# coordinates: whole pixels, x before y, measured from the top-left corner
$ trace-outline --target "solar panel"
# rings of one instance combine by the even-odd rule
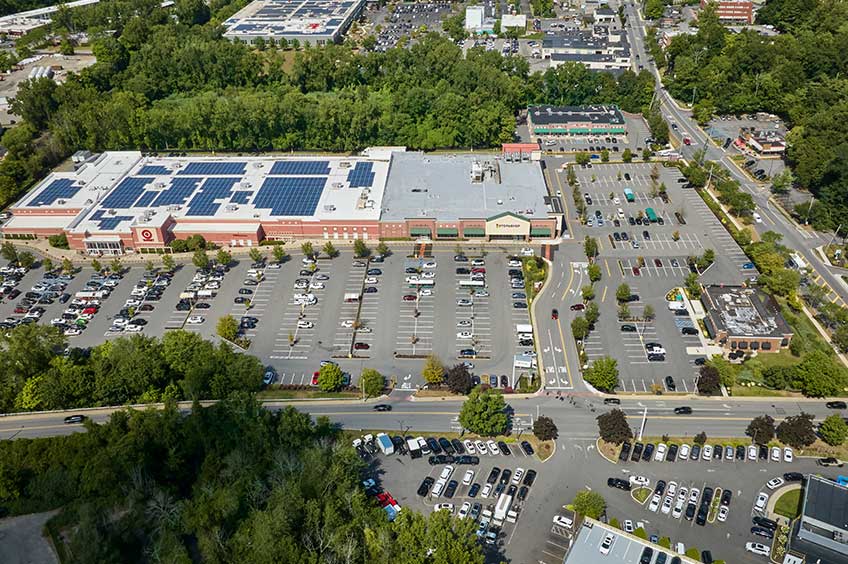
[[[189,197],[193,194],[202,179],[200,178],[173,178],[168,189],[161,192],[153,206],[181,205],[185,203]]]
[[[135,202],[135,207],[144,207],[149,206],[152,201],[157,197],[157,193],[152,191],[148,191],[143,193],[139,199]]]
[[[348,182],[350,183],[350,187],[371,187],[374,181],[375,175],[373,171],[373,163],[369,162],[358,162],[353,169],[348,172]]]
[[[155,165],[147,165],[142,167],[135,175],[142,176],[154,176],[169,175],[171,174],[171,170],[163,166]]]
[[[192,162],[187,164],[179,173],[181,175],[195,175],[202,176],[225,175],[245,175],[246,163],[233,161],[234,162]]]
[[[153,180],[149,178],[128,177],[121,181],[115,189],[102,201],[101,206],[105,208],[124,209],[131,207],[133,203],[137,200],[144,190],[144,187]]]
[[[231,200],[232,203],[241,204],[248,204],[249,198],[253,193],[249,191],[234,191]]]
[[[276,161],[272,167],[270,174],[273,175],[328,175],[330,172],[329,161],[300,161],[294,160],[292,161]]]
[[[45,206],[52,205],[56,200],[69,198],[73,196],[79,191],[81,187],[73,185],[73,180],[69,179],[55,179],[43,190],[34,198],[29,202],[29,206]]]
[[[100,230],[110,231],[115,229],[121,222],[130,221],[134,218],[131,216],[112,216],[104,218],[106,211],[101,209],[92,214],[91,221],[96,222]]]
[[[215,214],[221,203],[217,203],[213,200],[228,198],[231,196],[231,188],[241,179],[237,178],[207,178],[204,182],[201,188],[189,203],[188,211],[186,213],[187,216],[211,216]]]
[[[303,178],[281,177],[270,177],[265,179],[252,204],[257,208],[270,209],[271,216],[308,216],[314,213],[326,182],[326,178]]]

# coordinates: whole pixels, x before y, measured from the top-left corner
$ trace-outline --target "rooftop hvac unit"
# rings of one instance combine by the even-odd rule
[[[343,183],[339,182],[335,182],[330,186],[335,189],[340,189],[343,187]]]
[[[78,184],[81,186],[85,186],[86,185],[86,181],[82,180],[78,180]]]
[[[264,163],[262,162],[257,161],[253,163],[254,168],[262,168],[264,167]]]
[[[260,214],[256,213],[252,215],[254,216],[252,217],[256,218],[260,218]]]
[[[176,168],[181,168],[183,165],[183,163],[179,162],[175,162],[173,166]]]
[[[155,182],[154,185],[157,188],[163,188],[165,187],[165,183],[160,181],[159,182]]]
[[[225,208],[226,211],[236,211],[238,208],[238,206],[234,204],[228,204]]]
[[[60,205],[64,205],[66,202],[67,201],[63,199],[59,199],[58,201],[57,199],[57,204]]]
[[[323,207],[324,211],[329,212],[337,211],[335,210],[337,209],[335,205],[324,205]]]
[[[166,208],[169,211],[177,211],[181,209],[181,207],[182,206],[174,204],[176,205],[171,205]]]
[[[252,184],[248,181],[244,181],[240,183],[241,188],[248,188],[248,189],[252,187]]]
[[[351,167],[351,163],[347,161],[343,161],[339,163],[339,168],[349,168]]]
[[[366,203],[365,207],[368,208],[374,208],[375,206],[375,201],[373,200],[368,200]]]
[[[106,212],[110,215],[115,215],[117,214],[117,210],[113,209],[111,209]]]

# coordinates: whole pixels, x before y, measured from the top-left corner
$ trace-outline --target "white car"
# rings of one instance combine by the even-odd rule
[[[143,330],[143,326],[139,325],[128,325],[124,328],[126,332],[140,332]]]
[[[489,297],[489,292],[484,290],[479,290],[474,292],[474,296],[477,297]]]
[[[756,223],[763,223],[762,218],[759,213],[755,212],[753,212],[752,215],[753,218]]]
[[[297,290],[303,290],[308,288],[310,284],[306,281],[296,281],[293,287]]]
[[[454,508],[453,504],[449,503],[439,503],[434,506],[434,511],[447,511],[451,513],[453,513]]]
[[[663,443],[659,443],[657,446],[654,457],[654,461],[660,462],[664,460],[667,450],[667,445]]]
[[[464,307],[472,306],[474,302],[470,299],[467,298],[457,299],[457,306]]]
[[[440,479],[446,481],[447,481],[453,473],[454,469],[455,468],[451,465],[446,465],[442,470],[440,475]]]
[[[633,475],[629,477],[630,486],[646,487],[650,484],[650,480],[646,477]]]
[[[508,267],[512,268],[516,268],[521,267],[521,261],[520,261],[516,259],[510,259],[508,262]]]
[[[432,289],[428,288],[421,288],[419,292],[419,295],[423,297],[424,296],[431,296],[434,294],[433,293]]]
[[[457,326],[460,327],[468,327],[472,326],[472,321],[468,320],[461,320],[457,322]]]
[[[433,272],[423,272],[421,276],[422,279],[435,279],[435,273]]]
[[[471,508],[471,503],[469,502],[465,502],[461,507],[458,513],[458,518],[461,519],[465,519],[467,516]]]
[[[682,515],[685,502],[678,499],[675,504],[674,508],[672,512],[672,518],[679,519]]]
[[[778,447],[772,447],[771,450],[771,460],[775,462],[779,462],[781,459],[781,449]]]
[[[490,484],[486,484],[483,488],[480,493],[480,497],[483,498],[488,498],[493,488],[494,487]]]
[[[688,489],[685,487],[681,487],[679,491],[677,496],[677,500],[681,503],[685,503],[688,497]]]
[[[617,197],[613,197],[612,201],[614,205],[619,205],[620,203],[620,199],[616,196]]]
[[[485,259],[481,259],[477,258],[479,259],[472,259],[470,265],[476,267],[480,267],[485,266]]]
[[[704,461],[708,461],[712,459],[713,453],[713,447],[710,445],[704,445],[703,448],[702,454],[702,458]]]
[[[481,455],[485,455],[489,454],[487,449],[486,444],[479,440],[474,443],[478,451]]]
[[[205,319],[204,317],[200,316],[190,316],[185,323],[194,325],[195,324],[200,324],[204,323]]]
[[[599,548],[600,553],[605,555],[609,553],[615,539],[615,535],[611,533],[607,533]]]
[[[465,474],[464,475],[462,482],[465,485],[469,485],[472,483],[474,476],[474,471],[472,470],[467,470]]]
[[[628,519],[624,521],[623,527],[625,532],[629,533],[633,533],[635,529],[633,522]]]
[[[472,339],[474,334],[470,331],[462,331],[457,333],[457,339]]]
[[[316,262],[314,258],[309,257],[303,257],[301,261],[302,265],[306,266],[317,263]]]
[[[573,526],[573,520],[567,516],[556,515],[553,519],[553,524],[564,528],[569,529]]]
[[[753,461],[757,459],[757,447],[754,445],[750,445],[747,452],[748,460],[752,460]]]
[[[437,266],[437,262],[433,261],[429,261],[425,263],[421,266],[425,269],[435,269]]]
[[[720,506],[719,512],[718,513],[717,518],[719,522],[725,522],[727,518],[729,511],[729,510],[728,506]]]
[[[746,551],[759,555],[768,557],[770,554],[770,547],[760,543],[752,542],[748,542],[745,546]]]
[[[524,469],[519,467],[515,471],[513,475],[512,481],[512,485],[518,485],[520,484],[523,477],[524,477],[525,471]]]
[[[361,327],[357,329],[358,334],[359,333],[371,333],[372,331],[373,330],[369,327]]]
[[[297,322],[297,328],[304,329],[309,329],[314,327],[314,326],[313,322],[304,320],[301,320]]]
[[[499,455],[500,451],[497,445],[493,440],[488,440],[490,441],[487,441],[486,445],[488,449],[491,453],[493,455]]]
[[[364,283],[367,284],[377,284],[379,280],[378,281],[378,277],[370,276],[365,278]]]
[[[138,300],[133,299],[129,299],[124,303],[124,307],[138,307],[142,303]]]
[[[341,327],[346,328],[351,328],[355,325],[353,320],[346,320],[341,322]]]
[[[80,335],[83,331],[79,328],[77,327],[70,327],[63,332],[65,336],[76,336]]]
[[[784,462],[790,463],[793,462],[794,458],[793,453],[791,447],[784,447],[783,452]]]
[[[678,460],[686,461],[689,457],[690,451],[690,447],[687,443],[680,446],[678,456]]]
[[[697,504],[698,501],[700,496],[700,490],[697,488],[692,488],[689,493],[689,502],[695,504]]]
[[[782,486],[785,482],[783,478],[779,477],[775,477],[767,482],[767,486],[770,490],[774,490]]]
[[[109,327],[108,331],[114,333],[120,333],[125,331],[126,326],[121,326],[113,325]]]
[[[466,439],[463,442],[464,447],[468,454],[472,455],[476,454],[476,450],[474,445],[471,441]]]
[[[314,289],[324,289],[326,285],[322,282],[313,282],[309,284],[309,289],[313,290]]]
[[[755,509],[759,511],[764,511],[768,503],[769,495],[763,492],[759,493],[755,502]]]
[[[662,514],[669,514],[672,508],[673,502],[673,501],[672,497],[666,497],[663,502],[661,509]]]
[[[672,481],[668,483],[667,488],[665,492],[665,495],[669,497],[674,498],[675,495],[677,491],[677,483],[673,481]]]
[[[521,253],[520,251],[521,256],[529,257],[534,256],[534,250],[531,248],[526,247],[521,249]]]
[[[659,494],[654,494],[651,499],[648,509],[652,512],[656,512],[660,505],[662,499]]]

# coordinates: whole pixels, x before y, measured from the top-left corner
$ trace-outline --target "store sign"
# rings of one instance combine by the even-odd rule
[[[494,235],[514,235],[525,236],[529,234],[530,226],[530,222],[521,218],[513,216],[503,216],[487,221],[486,226],[486,233],[491,236]]]
[[[143,229],[140,233],[143,241],[152,241],[153,239],[153,234],[151,230],[147,229]]]

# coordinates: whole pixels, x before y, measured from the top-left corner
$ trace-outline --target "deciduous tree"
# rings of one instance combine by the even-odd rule
[[[534,422],[533,432],[537,439],[544,441],[551,440],[556,440],[558,437],[558,430],[556,425],[550,417],[544,416],[539,416]]]
[[[746,435],[752,438],[753,441],[757,444],[766,444],[774,438],[775,434],[775,430],[774,419],[768,415],[762,415],[754,418],[749,424],[746,430]]]
[[[581,515],[595,519],[599,519],[604,514],[606,507],[606,503],[604,499],[599,493],[588,490],[581,490],[576,494],[572,504],[575,512]]]
[[[814,415],[801,412],[803,413],[786,417],[777,427],[776,434],[780,441],[793,447],[799,449],[810,445],[816,440],[816,436],[813,426]]]
[[[474,433],[485,436],[493,436],[502,434],[507,430],[508,422],[508,416],[506,412],[506,404],[502,394],[489,389],[484,390],[479,387],[472,390],[462,407],[459,416],[459,422],[466,429]]]

